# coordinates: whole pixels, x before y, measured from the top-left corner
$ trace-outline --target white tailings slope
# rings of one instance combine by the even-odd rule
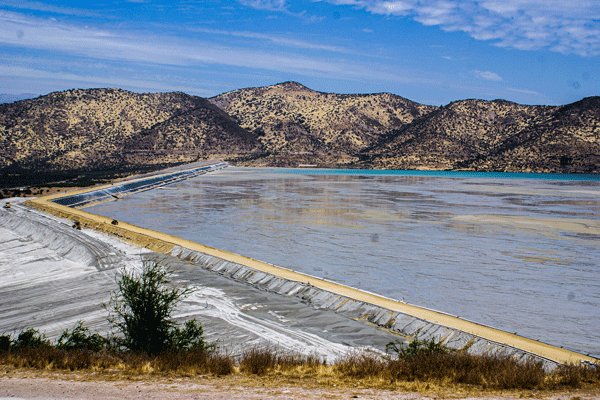
[[[322,312],[296,298],[285,298],[248,285],[236,282],[187,262],[124,243],[115,238],[90,229],[75,230],[70,221],[19,205],[20,199],[9,199],[11,209],[0,209],[0,333],[12,333],[30,327],[38,329],[55,341],[65,328],[72,329],[80,319],[95,332],[107,333],[111,328],[107,321],[107,312],[102,307],[116,288],[116,279],[122,268],[139,270],[145,260],[157,260],[169,265],[175,271],[174,284],[191,287],[196,290],[180,304],[174,315],[179,319],[198,318],[203,324],[207,340],[218,343],[219,347],[235,355],[252,345],[277,347],[307,354],[313,353],[332,361],[352,348],[370,348],[383,350],[386,343],[400,337],[331,312]]]

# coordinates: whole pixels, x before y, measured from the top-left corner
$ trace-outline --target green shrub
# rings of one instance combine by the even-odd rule
[[[157,354],[167,351],[177,351],[186,349],[203,350],[208,350],[212,348],[203,341],[203,329],[197,320],[187,321],[183,329],[179,328],[171,315],[179,301],[191,292],[191,289],[177,288],[173,287],[169,278],[172,272],[155,261],[149,261],[144,263],[142,270],[139,275],[122,271],[121,279],[117,282],[118,290],[111,295],[111,300],[105,307],[109,312],[109,321],[123,334],[123,338],[118,339],[118,344],[134,352],[142,352],[148,354]]]
[[[17,339],[12,342],[11,348],[17,350],[31,348],[36,348],[51,347],[51,344],[44,334],[42,334],[37,330],[33,328],[29,328],[22,331],[18,334]]]
[[[215,346],[212,344],[208,344],[204,341],[203,334],[203,329],[200,322],[195,319],[185,321],[183,329],[176,326],[173,329],[170,334],[170,347],[176,350],[189,350],[193,351],[200,350],[200,351],[207,350],[212,350]]]
[[[440,342],[432,338],[430,340],[422,341],[418,339],[418,331],[413,340],[407,344],[397,341],[389,342],[386,346],[386,352],[395,352],[398,358],[404,358],[429,355],[432,354],[445,354],[449,353],[449,349]]]
[[[2,351],[4,352],[9,350],[11,346],[12,340],[11,335],[10,335],[2,334],[4,335],[0,335],[0,351]]]
[[[57,345],[58,348],[66,350],[74,350],[78,349],[98,352],[108,344],[108,340],[100,335],[98,334],[92,334],[89,329],[83,325],[83,321],[78,321],[77,325],[71,332],[67,329],[62,333],[58,340]]]

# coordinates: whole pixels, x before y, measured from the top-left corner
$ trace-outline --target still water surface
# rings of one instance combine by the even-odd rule
[[[91,207],[88,211],[346,284],[410,303],[438,310],[535,339],[598,356],[600,352],[600,180],[534,179],[496,175],[451,174],[447,175],[362,173],[238,168],[230,167],[218,172]]]

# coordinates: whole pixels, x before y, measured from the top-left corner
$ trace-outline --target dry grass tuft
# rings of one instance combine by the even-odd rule
[[[384,359],[375,355],[367,353],[352,353],[334,363],[334,370],[344,376],[358,379],[362,379],[376,377],[383,375],[386,370],[387,365]]]
[[[326,365],[323,359],[315,355],[304,355],[273,348],[250,348],[236,361],[234,357],[215,351],[189,351],[169,352],[151,356],[145,354],[104,349],[98,352],[82,349],[61,349],[53,346],[0,350],[0,365],[8,369],[71,371],[91,372],[137,379],[147,376],[160,376],[164,377],[209,375],[216,376],[230,375],[252,379],[269,379],[287,384],[338,386],[418,391],[436,390],[469,391],[562,390],[600,390],[600,367],[596,365],[565,365],[547,374],[539,363],[519,361],[506,356],[477,356],[455,352],[443,353],[422,353],[392,358],[370,353],[352,353],[330,365]]]
[[[187,376],[201,374],[209,374],[217,376],[231,374],[234,370],[234,361],[230,356],[216,352],[187,351],[164,353],[152,357],[142,353],[104,351],[96,352],[81,349],[67,350],[50,347],[42,348],[29,348],[0,353],[0,364],[19,369],[90,371],[117,370],[128,375],[151,374],[171,374]]]
[[[600,365],[588,364],[566,364],[558,367],[548,378],[548,386],[554,388],[563,387],[576,388],[580,388],[585,385],[600,386]]]
[[[258,375],[263,375],[275,370],[279,373],[290,372],[296,370],[302,369],[304,373],[313,372],[317,371],[320,367],[325,365],[325,360],[316,355],[305,355],[295,352],[286,352],[270,347],[254,347],[244,352],[241,357],[239,363],[239,369],[242,373]]]
[[[509,357],[475,356],[456,352],[444,354],[427,353],[395,358],[385,358],[370,354],[352,354],[334,364],[336,369],[341,375],[359,379],[380,377],[391,382],[400,381],[407,381],[434,382],[438,384],[453,384],[476,385],[483,388],[496,389],[534,389],[543,387],[546,376],[541,364],[530,362],[519,362]]]
[[[219,376],[231,374],[234,370],[234,363],[232,358],[224,354],[216,352],[200,351],[180,351],[161,354],[153,358],[151,365],[155,368],[156,372],[173,373],[184,375],[188,375],[209,374]]]

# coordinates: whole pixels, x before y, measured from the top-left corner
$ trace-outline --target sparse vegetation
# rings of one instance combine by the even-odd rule
[[[165,376],[195,376],[199,374],[218,376],[238,374],[254,377],[282,377],[312,384],[317,381],[326,385],[355,386],[379,388],[406,388],[408,383],[421,383],[427,387],[451,388],[465,390],[543,390],[600,389],[600,365],[565,365],[548,374],[540,364],[532,361],[516,360],[508,356],[473,355],[451,350],[436,340],[419,340],[418,336],[406,345],[398,342],[389,342],[386,355],[369,352],[354,352],[329,365],[318,355],[305,355],[270,347],[252,347],[243,352],[239,358],[223,353],[204,341],[202,326],[195,320],[188,321],[181,327],[170,316],[178,301],[191,291],[173,287],[169,279],[171,272],[157,262],[145,263],[140,274],[123,272],[116,291],[106,307],[110,313],[109,319],[120,332],[121,336],[107,338],[92,332],[80,320],[72,330],[66,329],[53,345],[44,334],[33,328],[24,329],[14,336],[7,334],[0,335],[0,364],[7,368],[48,370],[91,371],[130,376],[158,375]]]
[[[256,375],[264,375],[273,371],[292,370],[300,367],[305,369],[316,370],[327,365],[325,360],[316,355],[304,355],[299,353],[278,351],[276,348],[268,347],[264,348],[254,347],[243,352],[239,362],[239,372]]]
[[[578,389],[596,391],[600,388],[600,365],[566,365],[546,374],[538,364],[517,362],[509,357],[476,356],[453,352],[444,354],[424,353],[406,358],[387,358],[373,353],[352,353],[329,366],[318,356],[307,356],[274,348],[250,348],[238,359],[218,351],[202,351],[192,350],[170,351],[154,355],[139,352],[123,351],[108,347],[96,352],[82,348],[68,350],[55,345],[42,345],[38,347],[12,347],[0,350],[0,366],[25,369],[105,372],[110,375],[139,376],[149,375],[170,376],[196,376],[200,374],[219,376],[238,374],[256,377],[287,377],[286,382],[290,384],[291,380],[312,385],[318,381],[325,385],[356,386],[388,389],[414,387],[433,387],[476,391],[521,390],[542,391]]]

